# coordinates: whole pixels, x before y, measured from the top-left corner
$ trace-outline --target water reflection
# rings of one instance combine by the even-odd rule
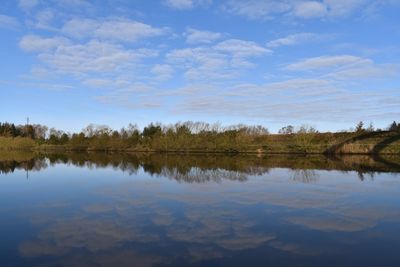
[[[160,154],[108,155],[100,154],[34,155],[16,154],[0,159],[1,170],[8,175],[0,176],[0,217],[0,234],[5,237],[0,248],[0,265],[9,266],[357,266],[398,266],[400,259],[397,249],[400,244],[400,182],[396,169],[372,158],[361,156],[330,158],[320,156],[300,157],[276,156],[272,157],[205,155],[196,156]],[[22,170],[34,171],[29,182],[23,179]],[[374,179],[360,180],[359,173],[366,177],[373,173]],[[385,158],[396,165],[397,157]]]
[[[0,155],[0,173],[10,173],[16,170],[21,169],[28,171],[38,171],[59,164],[68,164],[91,169],[111,167],[133,175],[137,174],[138,170],[142,169],[147,173],[154,176],[165,176],[178,181],[192,183],[202,183],[212,181],[218,182],[224,179],[246,181],[248,176],[260,176],[268,173],[270,168],[285,168],[293,170],[293,180],[298,182],[311,183],[316,182],[317,178],[316,170],[337,170],[345,172],[352,171],[357,172],[360,180],[364,180],[367,175],[372,180],[375,173],[400,172],[400,156],[393,155],[381,156],[355,155],[333,156],[314,155],[310,156],[268,155],[262,157],[254,155],[210,155],[204,154],[194,155],[145,153],[125,154],[86,153],[50,154],[40,154],[15,152],[5,154],[3,151]]]
[[[305,183],[316,183],[319,175],[315,172],[315,170],[300,169],[296,169],[294,170],[293,171],[293,175],[292,177],[293,181]]]

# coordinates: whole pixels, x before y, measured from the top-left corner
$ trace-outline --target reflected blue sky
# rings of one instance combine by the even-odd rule
[[[245,175],[245,179],[212,179],[205,182],[189,183],[160,174],[152,175],[140,168],[133,174],[109,167],[101,168],[78,167],[71,164],[55,164],[39,171],[30,172],[28,180],[25,171],[19,170],[0,177],[0,233],[3,238],[0,248],[0,262],[6,266],[231,266],[356,266],[398,266],[400,259],[397,249],[400,242],[400,176],[395,173],[377,173],[361,181],[357,172],[349,172],[318,170],[295,170],[284,168],[272,168],[258,175]],[[211,175],[205,168],[199,175]],[[230,171],[221,169],[223,178]],[[199,168],[189,173],[199,173]],[[242,173],[236,172],[234,178]]]

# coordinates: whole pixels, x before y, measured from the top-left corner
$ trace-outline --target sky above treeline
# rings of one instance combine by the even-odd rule
[[[348,129],[361,120],[382,128],[394,120],[400,121],[400,0],[394,0],[219,0],[92,0],[2,0],[0,6],[0,100],[0,121],[24,123],[29,116],[31,123],[39,123],[69,131],[79,131],[89,123],[106,124],[117,129],[130,123],[137,123],[141,128],[151,122],[171,123],[188,120],[220,123],[224,125],[242,123],[263,125],[275,133],[281,126],[308,124],[322,131]]]

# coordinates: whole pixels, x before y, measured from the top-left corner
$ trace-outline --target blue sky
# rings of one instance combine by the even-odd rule
[[[106,124],[117,129],[132,122],[142,126],[155,121],[166,123],[190,120],[212,122],[220,122],[224,125],[240,123],[265,125],[273,132],[286,125],[310,124],[323,131],[347,129],[360,120],[385,128],[391,121],[400,119],[400,0],[329,0],[317,1],[295,0],[163,0],[159,1],[97,0],[28,0],[12,1],[4,0],[0,7],[1,70],[0,75],[0,120],[21,123],[29,116],[32,123],[40,123],[70,131],[79,131],[89,123]]]

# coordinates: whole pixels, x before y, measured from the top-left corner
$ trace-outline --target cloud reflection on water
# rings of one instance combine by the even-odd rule
[[[384,221],[400,222],[399,194],[400,180],[390,174],[378,174],[374,181],[360,181],[356,172],[327,171],[314,169],[304,170],[285,168],[246,168],[250,173],[222,168],[189,167],[182,171],[164,165],[156,175],[150,175],[139,168],[132,178],[119,171],[109,172],[105,169],[80,168],[71,173],[80,177],[71,177],[68,172],[59,172],[57,179],[72,181],[67,187],[80,187],[80,178],[88,180],[88,187],[83,191],[60,196],[59,200],[27,203],[18,212],[34,226],[34,237],[26,238],[19,246],[19,254],[28,261],[42,260],[44,264],[66,266],[116,266],[151,266],[159,264],[172,265],[179,263],[186,265],[194,265],[209,261],[224,261],[251,251],[289,255],[297,255],[303,257],[315,257],[346,253],[341,247],[359,244],[380,238],[388,238],[388,234],[376,228]],[[110,182],[102,184],[95,180],[98,175]],[[61,170],[61,165],[53,165],[53,171]],[[367,233],[361,239],[359,233]]]

